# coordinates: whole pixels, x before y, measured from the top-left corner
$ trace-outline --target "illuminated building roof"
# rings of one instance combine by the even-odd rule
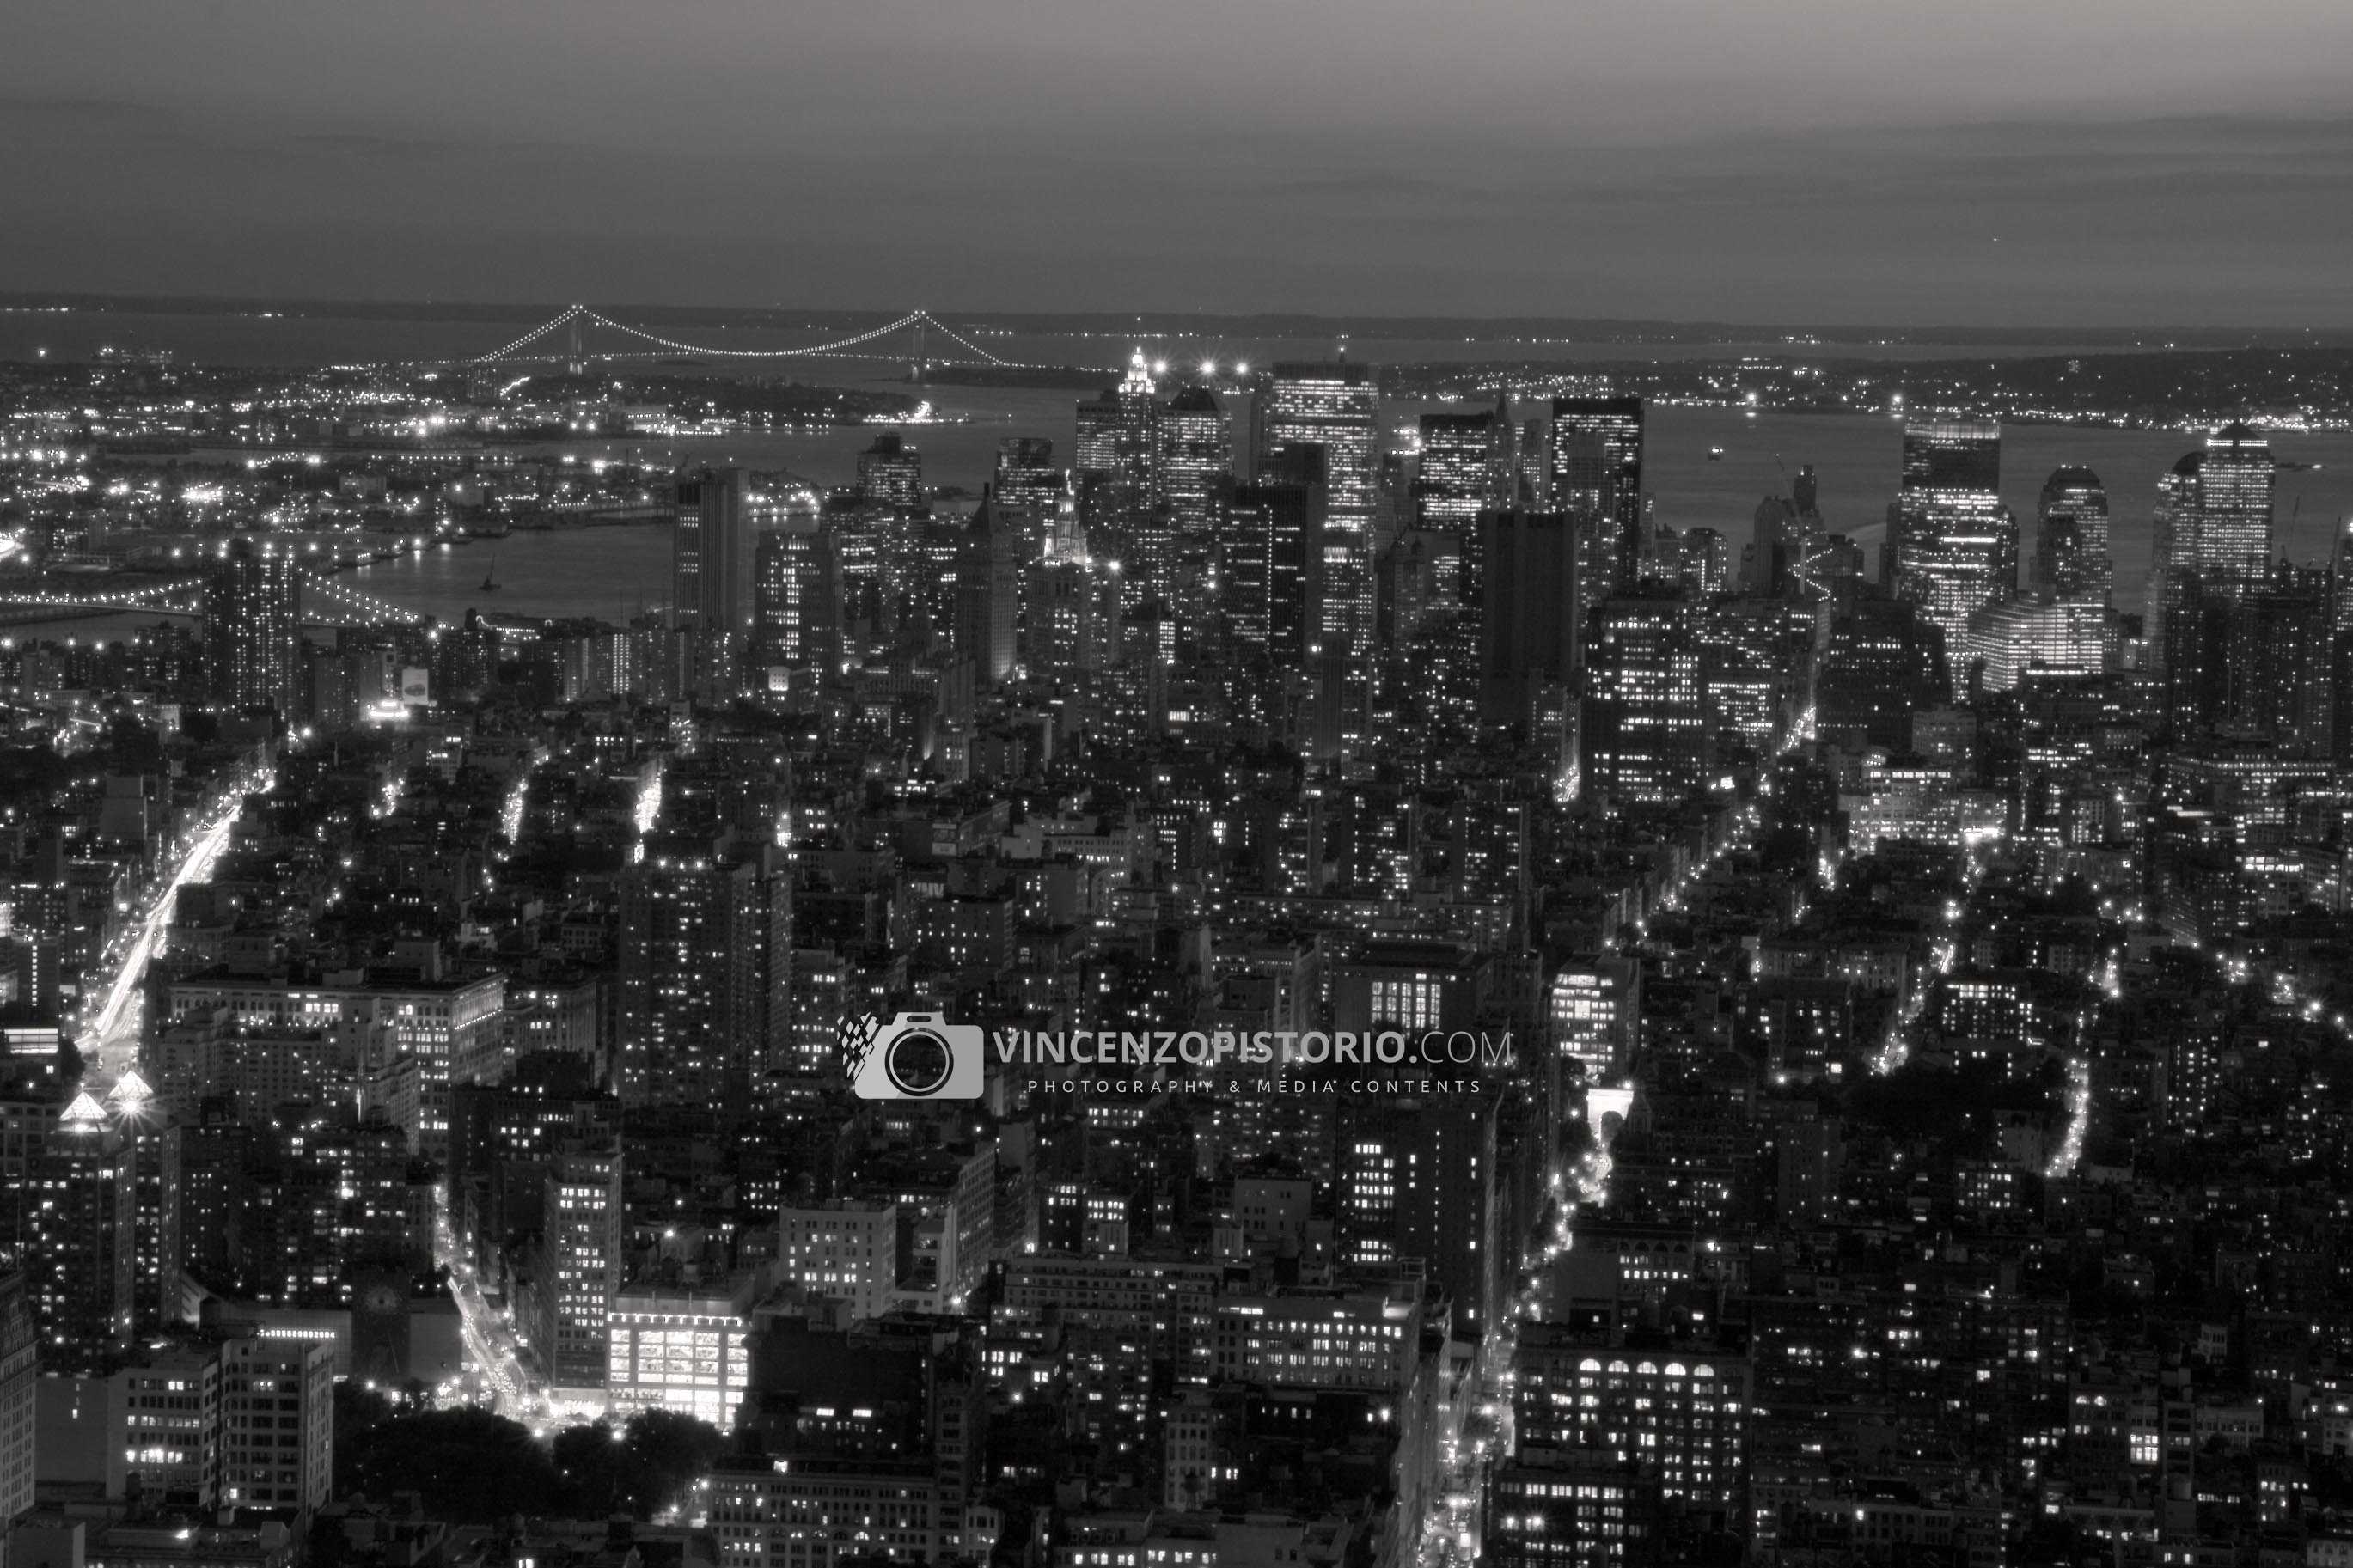
[[[80,1131],[105,1127],[107,1118],[104,1108],[85,1089],[78,1095],[60,1115],[60,1127]]]

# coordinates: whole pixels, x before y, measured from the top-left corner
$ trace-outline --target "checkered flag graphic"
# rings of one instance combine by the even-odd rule
[[[836,1032],[847,1078],[854,1081],[864,1061],[871,1052],[883,1026],[883,1020],[875,1016],[846,1016],[837,1021]]]

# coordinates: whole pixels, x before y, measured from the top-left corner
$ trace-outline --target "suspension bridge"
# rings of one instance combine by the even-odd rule
[[[79,595],[37,590],[0,595],[0,626],[76,620],[115,614],[195,617],[203,615],[204,577],[188,577],[118,592]],[[430,616],[338,583],[325,574],[305,569],[298,573],[303,592],[302,624],[323,626],[427,626],[433,622]]]
[[[886,324],[828,342],[786,348],[735,348],[689,342],[618,321],[586,305],[576,303],[510,342],[483,354],[456,359],[403,362],[403,368],[469,369],[559,363],[580,374],[590,363],[688,358],[745,363],[831,358],[907,363],[918,381],[930,365],[967,364],[1008,369],[1050,369],[1059,367],[1023,363],[1000,356],[919,308]],[[885,346],[901,333],[906,334],[902,352]],[[599,334],[612,334],[630,345],[618,348]],[[964,353],[941,352],[942,342]]]

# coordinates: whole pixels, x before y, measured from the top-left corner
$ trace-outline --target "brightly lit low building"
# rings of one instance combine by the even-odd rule
[[[2099,677],[2107,667],[2108,629],[2106,606],[2096,598],[2027,596],[1993,605],[1974,612],[1968,618],[1964,644],[1965,658],[1983,661],[1983,688],[1989,691],[2014,690],[2029,674],[2053,677]]]
[[[749,1379],[745,1342],[757,1278],[748,1274],[706,1289],[625,1288],[613,1300],[608,1321],[610,1342],[607,1390],[617,1415],[663,1408],[725,1428],[731,1427]]]

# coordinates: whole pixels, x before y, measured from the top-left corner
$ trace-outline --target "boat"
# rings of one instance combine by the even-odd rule
[[[1725,454],[1725,448],[1719,447],[1710,447],[1707,452],[1707,458],[1709,461],[1719,461],[1723,459]]]
[[[495,572],[496,557],[493,553],[484,579],[480,585],[480,591],[500,591],[501,586],[495,579]]]

